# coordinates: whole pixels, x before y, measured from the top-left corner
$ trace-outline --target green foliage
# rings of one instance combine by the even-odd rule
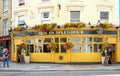
[[[104,58],[106,55],[105,51],[104,49],[101,53],[101,54]]]
[[[26,56],[29,56],[30,54],[28,50],[26,53]]]
[[[74,45],[70,42],[69,42],[65,44],[67,49],[70,49],[74,47]]]
[[[113,24],[106,22],[102,22],[104,23],[100,23],[100,25],[102,28],[106,28],[106,29],[110,28],[114,26]]]

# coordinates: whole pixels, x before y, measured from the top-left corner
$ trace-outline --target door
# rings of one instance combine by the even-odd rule
[[[70,62],[70,50],[66,49],[65,44],[68,42],[68,38],[66,37],[58,37],[54,38],[54,39],[57,46],[56,50],[54,52],[54,62],[59,63],[65,63]]]

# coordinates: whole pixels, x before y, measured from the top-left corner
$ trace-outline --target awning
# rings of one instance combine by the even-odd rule
[[[9,36],[2,36],[4,37],[0,37],[0,41],[4,41],[9,40],[12,38]]]

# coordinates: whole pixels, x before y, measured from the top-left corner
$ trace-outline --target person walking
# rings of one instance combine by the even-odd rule
[[[9,49],[5,48],[3,50],[3,66],[5,67],[6,63],[8,68],[9,66],[9,61],[8,54],[8,50]]]

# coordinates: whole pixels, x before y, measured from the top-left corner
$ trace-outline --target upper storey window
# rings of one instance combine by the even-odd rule
[[[52,0],[41,0],[41,2],[50,2]]]
[[[3,10],[4,12],[8,10],[8,0],[3,0]]]
[[[103,22],[109,22],[109,12],[107,11],[101,11],[100,14],[100,20]]]
[[[25,5],[25,0],[19,0],[19,6]]]
[[[51,21],[51,13],[49,12],[42,12],[41,15],[42,19],[41,17],[41,23],[43,24],[52,22]]]
[[[76,22],[74,23],[80,22],[80,11],[70,11],[70,22]]]

